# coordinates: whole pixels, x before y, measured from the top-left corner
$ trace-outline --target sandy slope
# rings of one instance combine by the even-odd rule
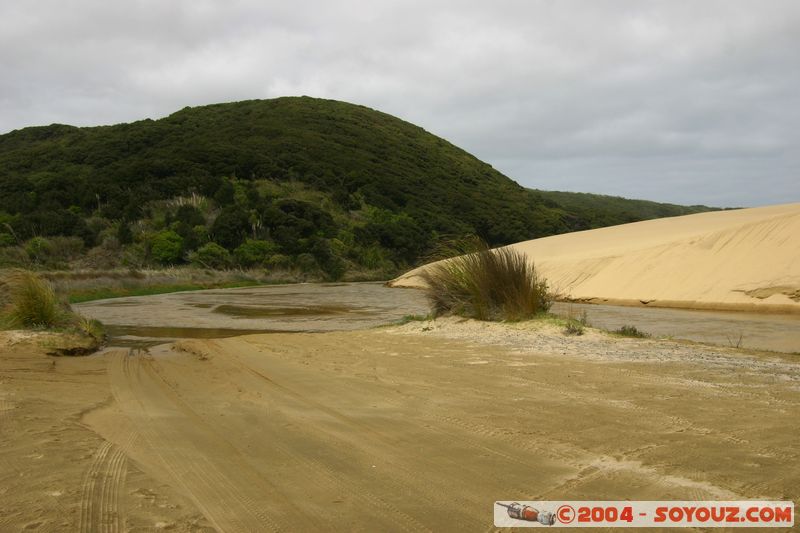
[[[641,222],[526,241],[512,246],[528,255],[554,287],[569,298],[599,302],[626,303],[695,308],[742,309],[800,312],[800,203],[700,214]],[[393,286],[422,286],[416,269],[393,282]]]
[[[750,355],[732,350],[649,340],[619,340],[592,331],[576,339],[540,322],[510,326],[450,320],[377,330],[311,334],[275,334],[186,342],[145,352],[114,350],[83,358],[48,358],[31,343],[0,344],[0,531],[151,531],[158,528],[174,531],[490,531],[495,499],[800,499],[800,464],[796,439],[800,412],[800,371],[789,357]]]

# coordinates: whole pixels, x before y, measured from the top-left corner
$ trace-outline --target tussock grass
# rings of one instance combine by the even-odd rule
[[[427,285],[426,294],[433,308],[434,315],[451,313],[481,320],[519,320],[531,318],[550,309],[553,299],[548,289],[547,282],[537,274],[533,262],[529,261],[526,255],[510,248],[490,249],[483,241],[472,239],[468,242],[476,250],[432,265],[423,271],[422,276]]]
[[[22,270],[12,270],[0,274],[0,301],[3,305],[3,321],[7,327],[34,328],[49,328],[62,327],[68,324],[72,317],[68,307],[60,302],[51,284],[33,273]]]
[[[69,305],[60,298],[52,284],[35,273],[23,270],[0,271],[0,327],[7,329],[34,329],[53,330],[77,334],[85,339],[90,339],[88,346],[82,346],[76,350],[69,348],[58,350],[66,354],[78,354],[89,353],[98,347],[105,337],[102,325],[99,321],[88,319],[74,312]]]

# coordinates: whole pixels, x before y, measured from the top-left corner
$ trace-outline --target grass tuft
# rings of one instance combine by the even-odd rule
[[[80,355],[93,352],[100,346],[105,338],[103,327],[99,321],[86,318],[74,312],[67,303],[60,299],[50,282],[32,272],[21,270],[0,271],[0,327],[8,329],[34,329],[51,330],[74,334],[83,339],[74,346],[59,347],[54,350],[58,355]]]
[[[433,308],[434,316],[449,313],[482,320],[521,320],[531,318],[550,309],[553,299],[545,280],[539,277],[532,262],[522,253],[510,248],[491,249],[480,239],[471,239],[472,252],[431,265],[423,271],[422,276],[427,285],[426,294]]]
[[[572,308],[571,307],[566,322],[564,332],[565,335],[572,335],[579,336],[584,333],[584,328],[589,326],[588,317],[585,309],[577,319],[572,312]]]
[[[637,329],[635,326],[629,325],[623,325],[623,326],[613,331],[613,333],[621,336],[635,338],[647,338],[651,336],[650,334]]]
[[[433,317],[430,315],[408,314],[410,315],[405,315],[400,319],[392,325],[403,325],[407,324],[411,322],[415,322],[430,321]]]
[[[4,304],[3,321],[7,327],[36,328],[53,328],[65,326],[70,322],[71,314],[68,307],[60,302],[51,284],[31,272],[20,270],[10,270],[0,275],[0,301]]]

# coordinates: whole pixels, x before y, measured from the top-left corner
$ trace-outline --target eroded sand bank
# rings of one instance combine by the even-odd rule
[[[562,296],[581,301],[672,307],[800,313],[800,203],[738,210],[706,213],[647,221],[532,240],[511,245],[533,260],[541,273]],[[393,286],[417,287],[425,285],[416,269],[394,281]]]
[[[449,319],[367,331],[306,334],[278,334],[190,341],[145,351],[114,350],[84,358],[48,358],[35,343],[17,339],[0,343],[0,531],[28,528],[53,531],[142,530],[158,527],[179,531],[358,530],[484,531],[491,528],[494,499],[800,499],[800,465],[797,438],[800,415],[800,368],[794,358],[662,341],[617,339],[592,331],[581,337],[566,337],[548,324],[497,325]]]

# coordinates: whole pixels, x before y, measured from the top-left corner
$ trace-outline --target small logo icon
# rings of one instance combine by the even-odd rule
[[[552,512],[544,511],[540,511],[533,507],[514,502],[510,504],[505,504],[500,502],[496,502],[497,505],[506,508],[508,514],[510,518],[531,522],[537,522],[541,524],[550,526],[554,524],[556,517]]]
[[[556,512],[556,516],[560,523],[567,524],[571,523],[575,517],[575,511],[573,507],[569,505],[563,505],[558,508]]]

